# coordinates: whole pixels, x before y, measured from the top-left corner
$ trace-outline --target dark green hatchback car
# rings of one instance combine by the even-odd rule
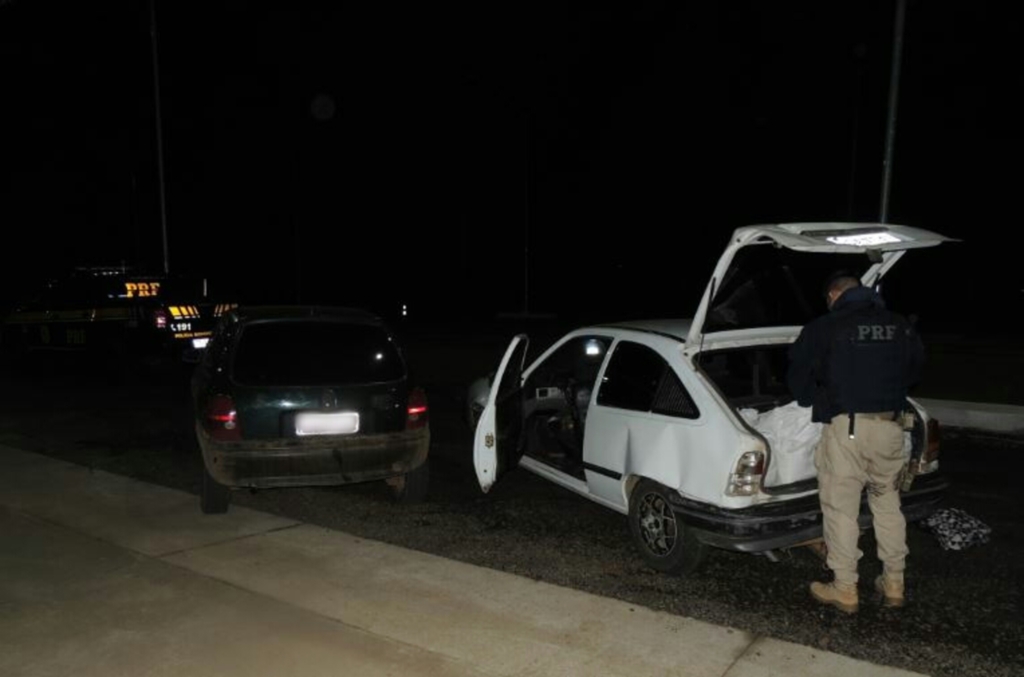
[[[228,509],[232,488],[260,488],[347,484],[385,480],[397,502],[416,502],[424,499],[428,484],[429,427],[426,395],[412,383],[407,363],[396,337],[379,317],[362,310],[313,306],[238,307],[223,317],[191,379],[196,435],[205,462],[200,504],[204,513],[222,513]]]

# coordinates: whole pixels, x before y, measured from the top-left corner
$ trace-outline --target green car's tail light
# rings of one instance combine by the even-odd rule
[[[226,395],[216,395],[209,399],[206,409],[204,419],[204,427],[212,438],[223,441],[236,441],[242,439],[242,433],[233,399]]]
[[[423,390],[417,387],[410,391],[408,403],[406,428],[407,430],[422,428],[427,425],[428,417],[427,399]]]

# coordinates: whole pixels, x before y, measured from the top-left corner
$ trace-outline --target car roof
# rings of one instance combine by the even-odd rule
[[[241,305],[233,310],[232,314],[241,322],[268,320],[293,320],[311,318],[384,326],[383,320],[375,314],[361,308],[337,306],[309,305],[297,305]]]

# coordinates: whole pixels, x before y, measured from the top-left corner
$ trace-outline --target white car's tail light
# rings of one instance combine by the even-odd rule
[[[762,452],[753,451],[744,453],[737,462],[734,471],[730,476],[726,494],[730,496],[749,496],[758,493],[764,473],[764,456]]]
[[[941,432],[939,422],[935,419],[929,419],[926,431],[926,445],[919,462],[917,474],[924,474],[933,472],[937,470],[939,466],[939,459]]]

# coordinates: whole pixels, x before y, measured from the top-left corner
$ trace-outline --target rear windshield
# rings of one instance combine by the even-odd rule
[[[860,277],[871,265],[865,254],[807,253],[764,245],[745,247],[737,252],[717,290],[714,301],[705,321],[704,332],[779,326],[800,326],[826,312],[824,285],[830,274],[843,270]]]
[[[405,378],[405,368],[400,354],[386,332],[381,327],[326,321],[295,320],[291,321],[254,323],[243,330],[240,336],[232,371],[233,380],[244,385],[329,385],[390,382]]]

